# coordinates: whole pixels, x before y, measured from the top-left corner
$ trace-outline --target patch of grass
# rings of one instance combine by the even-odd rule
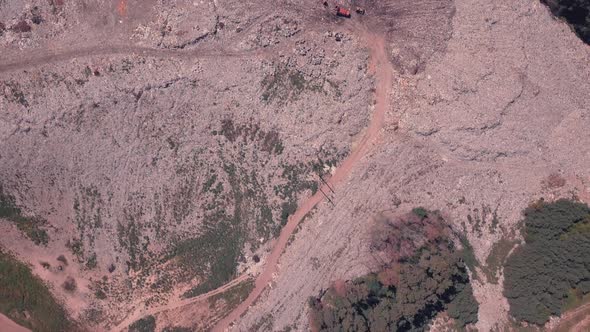
[[[240,237],[241,232],[227,221],[220,221],[216,223],[209,225],[203,234],[196,238],[186,240],[177,245],[175,249],[174,255],[179,257],[181,265],[189,269],[191,274],[195,274],[205,277],[205,280],[197,286],[186,292],[183,297],[188,298],[197,296],[205,293],[217,288],[230,281],[235,277],[238,261],[241,251],[243,241]]]
[[[35,331],[69,331],[73,329],[74,325],[69,319],[64,309],[54,298],[48,288],[41,279],[33,275],[29,267],[19,261],[11,255],[0,250],[0,311],[18,323]]]
[[[0,187],[0,217],[8,220],[14,223],[21,232],[37,245],[48,245],[49,237],[47,233],[43,228],[45,221],[36,217],[29,217],[23,216],[21,209],[16,205],[13,197],[7,194],[4,194],[2,187]]]
[[[179,257],[181,265],[186,267],[191,274],[195,274],[204,278],[203,282],[185,293],[182,297],[194,297],[217,288],[230,281],[235,277],[239,260],[242,255],[242,249],[247,237],[246,226],[244,220],[251,219],[255,220],[256,212],[251,210],[250,206],[265,206],[265,197],[260,196],[255,173],[249,174],[245,173],[234,164],[226,163],[223,168],[227,176],[231,188],[230,196],[233,201],[233,211],[228,211],[223,207],[228,205],[226,200],[216,194],[210,203],[212,207],[206,217],[206,222],[201,233],[198,237],[181,241],[174,249],[172,255]]]
[[[248,142],[252,142],[256,143],[259,149],[270,154],[279,155],[283,153],[284,147],[280,134],[275,130],[265,131],[261,129],[259,124],[254,122],[239,124],[234,124],[233,120],[229,119],[224,119],[221,123],[221,127],[219,131],[215,131],[215,135],[219,134],[224,136],[229,141],[233,143],[240,139],[245,143]]]
[[[127,225],[123,225],[120,221],[117,225],[117,231],[119,243],[121,247],[127,249],[129,256],[129,267],[135,271],[139,270],[146,266],[149,258],[145,255],[148,253],[147,248],[149,244],[149,238],[142,238],[142,230],[140,225],[131,217]]]
[[[498,284],[498,278],[497,274],[500,269],[504,264],[507,258],[510,251],[518,242],[518,241],[502,238],[501,240],[494,244],[490,253],[486,259],[486,264],[483,270],[486,276],[487,281],[494,284]]]
[[[76,243],[71,243],[73,251],[81,264],[89,258],[85,250],[85,246],[94,247],[95,237],[97,233],[95,230],[103,226],[102,221],[102,206],[105,204],[97,187],[93,185],[85,186],[80,185],[73,202],[74,220],[75,220],[78,233]]]
[[[459,239],[463,248],[461,252],[462,252],[462,258],[466,265],[472,273],[474,278],[476,279],[478,278],[477,274],[476,269],[479,265],[479,263],[474,253],[473,248],[467,238],[462,234]]]
[[[566,298],[564,300],[563,310],[568,311],[576,308],[582,305],[590,302],[590,294],[584,294],[582,290],[573,288],[568,291]]]
[[[254,281],[252,278],[237,285],[222,293],[214,295],[208,299],[209,305],[212,310],[217,304],[217,302],[223,300],[225,303],[225,310],[230,311],[237,306],[246,299],[254,287]]]
[[[304,73],[298,70],[288,68],[284,65],[280,65],[275,68],[273,72],[265,77],[261,83],[263,92],[262,93],[262,100],[269,103],[275,100],[283,104],[290,100],[296,99],[301,96],[303,92],[307,90],[317,92],[322,91],[323,81],[314,80],[310,80],[305,77]]]

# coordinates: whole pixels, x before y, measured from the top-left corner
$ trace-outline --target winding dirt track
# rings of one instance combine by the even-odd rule
[[[365,134],[357,146],[336,171],[332,177],[325,181],[333,187],[348,177],[356,163],[369,151],[380,132],[383,125],[385,114],[388,108],[388,93],[392,83],[392,70],[387,57],[385,41],[382,37],[362,29],[356,29],[366,41],[370,50],[370,68],[376,76],[375,110]],[[272,280],[274,274],[278,272],[278,262],[283,251],[287,244],[289,238],[303,218],[318,204],[324,200],[323,194],[319,191],[298,207],[297,211],[288,220],[265,263],[265,270],[256,278],[255,287],[246,300],[237,307],[214,327],[213,331],[226,331],[235,320],[239,319],[258,298]],[[326,192],[330,189],[324,184],[322,190]]]
[[[59,49],[46,50],[41,54],[34,53],[30,56],[20,57],[17,59],[6,60],[0,64],[0,73],[10,72],[28,68],[34,67],[86,57],[91,57],[111,55],[136,55],[163,58],[168,58],[191,59],[198,58],[211,59],[240,57],[261,56],[276,53],[278,50],[290,47],[291,43],[285,43],[284,45],[254,50],[237,51],[214,48],[189,50],[161,49],[137,46],[119,45],[94,45],[73,49]]]
[[[590,303],[587,303],[581,306],[563,314],[559,323],[552,331],[558,332],[573,331],[587,331],[590,324],[589,317],[590,319]],[[581,317],[586,316],[583,318]]]

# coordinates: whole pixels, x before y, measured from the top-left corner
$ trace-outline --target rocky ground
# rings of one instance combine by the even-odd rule
[[[301,198],[317,190],[318,175],[326,172],[349,152],[353,139],[368,123],[372,78],[367,72],[367,52],[357,39],[334,24],[324,26],[296,18],[296,8],[285,3],[262,14],[245,4],[239,8],[229,3],[224,6],[158,2],[153,13],[142,13],[137,1],[113,3],[58,3],[33,3],[25,5],[2,4],[3,21],[10,27],[0,39],[10,51],[2,64],[0,110],[2,203],[18,207],[38,233],[22,232],[15,226],[20,216],[8,216],[1,226],[8,235],[0,243],[33,265],[35,271],[50,283],[75,317],[93,328],[112,326],[135,308],[166,303],[169,297],[193,296],[222,285],[255,265],[251,256],[265,257],[264,249]],[[72,27],[96,37],[73,42]],[[23,20],[32,30],[20,32],[11,27]],[[62,285],[73,278],[76,291],[63,289]],[[35,24],[29,12],[39,12],[43,19]],[[195,28],[193,11],[204,17]],[[262,16],[242,18],[241,10]],[[103,17],[98,23],[83,15]]]
[[[502,294],[501,270],[496,272],[488,259],[490,252],[506,240],[520,238],[518,225],[523,207],[540,198],[577,197],[587,202],[590,197],[590,176],[587,165],[590,157],[589,138],[585,131],[589,124],[587,97],[590,93],[588,60],[590,49],[580,41],[566,24],[553,18],[547,8],[535,1],[490,3],[478,0],[453,2],[454,13],[444,48],[432,56],[421,71],[414,75],[398,71],[397,80],[391,88],[391,107],[381,141],[357,167],[347,183],[336,188],[335,208],[325,202],[307,219],[280,261],[280,271],[267,294],[237,323],[236,331],[262,326],[278,331],[288,326],[303,330],[308,326],[306,306],[301,306],[310,295],[317,294],[334,280],[352,278],[368,272],[375,264],[366,247],[373,216],[382,211],[406,211],[418,205],[443,211],[459,230],[465,229],[480,265],[475,283],[476,297],[480,303],[478,330],[485,331],[506,324],[508,305]],[[392,38],[391,53],[405,45]]]
[[[383,127],[376,141],[329,196],[335,205],[324,200],[306,218],[279,260],[279,269],[271,285],[235,325],[234,330],[305,330],[308,326],[306,301],[335,280],[357,277],[376,267],[367,247],[373,218],[383,211],[403,213],[416,206],[440,210],[456,229],[466,234],[479,264],[472,266],[475,294],[480,306],[478,329],[484,331],[507,322],[508,305],[502,294],[502,272],[489,256],[518,242],[520,213],[529,203],[540,198],[573,197],[590,201],[590,139],[585,130],[589,127],[590,51],[565,23],[554,19],[544,5],[533,0],[523,2],[467,0],[443,1],[363,1],[368,14],[345,21],[334,17],[319,1],[281,2],[271,5],[254,2],[106,1],[33,1],[0,2],[0,81],[0,203],[15,205],[44,236],[17,228],[14,217],[0,220],[0,246],[13,251],[50,285],[75,318],[91,329],[112,329],[133,313],[139,316],[153,308],[221,286],[235,277],[259,272],[282,224],[321,184],[318,173],[327,177],[358,144],[374,110],[375,77],[370,67],[368,40],[358,31],[367,31],[384,37],[393,75]],[[191,327],[190,317],[206,317],[212,306],[200,304],[167,311],[158,316],[158,329],[173,321]],[[76,280],[75,292],[62,287],[70,278]]]

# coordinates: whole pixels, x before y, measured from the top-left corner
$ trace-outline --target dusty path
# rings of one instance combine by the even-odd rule
[[[587,327],[590,326],[590,303],[587,303],[562,315],[559,324],[552,330],[557,332],[566,331],[588,331]]]
[[[242,282],[246,281],[249,277],[246,273],[218,288],[209,292],[196,297],[190,298],[173,300],[164,305],[147,309],[141,307],[137,308],[132,314],[128,316],[120,323],[111,330],[113,331],[122,331],[137,320],[149,315],[154,315],[163,312],[183,307],[206,299],[217,294],[222,293],[237,285]]]
[[[367,42],[370,52],[370,68],[376,75],[376,91],[375,95],[376,101],[375,110],[365,134],[354,150],[343,162],[331,178],[326,180],[332,188],[348,177],[356,163],[367,153],[378,136],[383,125],[385,114],[388,108],[388,93],[392,83],[392,71],[386,54],[385,40],[381,37],[362,30],[362,35]],[[278,261],[291,235],[297,227],[299,223],[316,205],[324,200],[323,194],[319,191],[298,207],[297,211],[289,218],[265,263],[265,270],[256,278],[255,287],[246,300],[244,301],[214,327],[213,331],[226,331],[234,321],[240,318],[258,298],[272,280],[274,274],[278,272]],[[321,189],[325,192],[330,191],[325,184]]]
[[[11,319],[0,313],[0,331],[5,332],[30,332],[30,330],[19,325],[13,321]]]
[[[24,56],[17,59],[5,59],[0,65],[0,73],[11,72],[53,63],[66,61],[77,58],[101,56],[114,55],[134,55],[167,58],[178,58],[182,59],[203,58],[213,58],[211,59],[237,57],[260,56],[276,53],[277,51],[291,47],[291,43],[284,43],[274,47],[270,47],[259,49],[239,51],[216,48],[199,49],[189,50],[163,49],[136,46],[122,45],[94,45],[82,47],[76,47],[75,49],[67,48],[46,49],[42,52],[35,52],[30,56]]]

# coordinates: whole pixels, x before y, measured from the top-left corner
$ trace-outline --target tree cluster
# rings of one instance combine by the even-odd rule
[[[551,315],[560,315],[570,293],[587,294],[590,290],[590,210],[587,205],[565,200],[560,200],[553,203],[538,202],[524,211],[525,235],[525,245],[517,249],[508,259],[504,270],[505,280],[505,294],[509,302],[511,315],[518,320],[536,324],[545,324]]]
[[[555,16],[564,18],[573,28],[578,36],[586,43],[590,45],[590,0],[540,0],[549,7],[551,11]]]
[[[415,209],[413,213],[394,219],[383,218],[376,230],[372,245],[373,253],[383,262],[380,271],[348,282],[338,282],[319,297],[310,299],[312,331],[423,331],[438,313],[445,311],[462,326],[476,322],[478,305],[473,296],[466,267],[462,261],[461,254],[452,241],[452,232],[438,213]]]

